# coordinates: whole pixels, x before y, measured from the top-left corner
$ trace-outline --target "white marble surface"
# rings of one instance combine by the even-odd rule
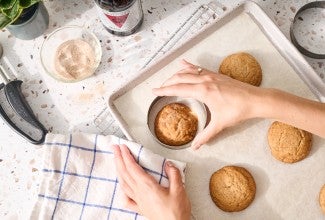
[[[140,68],[169,37],[187,18],[200,5],[210,0],[199,0],[195,1],[187,0],[174,1],[170,0],[161,0],[143,1],[143,9],[145,16],[144,22],[141,28],[136,34],[126,37],[119,37],[109,34],[102,26],[97,16],[93,0],[49,0],[44,2],[50,14],[50,26],[44,35],[30,41],[18,40],[5,30],[0,31],[0,41],[4,49],[4,59],[0,60],[4,67],[11,66],[10,73],[24,81],[22,88],[24,95],[41,122],[52,132],[61,133],[67,133],[73,131],[79,131],[99,133],[93,122],[95,118],[106,105],[108,95],[132,77],[136,76]],[[41,147],[29,144],[15,133],[0,119],[0,219],[27,219],[37,197],[37,191],[41,157]],[[68,84],[59,82],[47,75],[42,68],[39,57],[40,48],[45,37],[57,28],[68,24],[81,25],[94,32],[101,42],[103,52],[102,61],[94,76],[78,83]],[[295,13],[302,5],[311,1],[273,1],[275,0],[265,1],[255,0],[259,4],[285,35],[289,38],[289,28]],[[325,73],[325,61],[306,58],[322,79]],[[242,1],[220,1],[224,8],[227,12]]]

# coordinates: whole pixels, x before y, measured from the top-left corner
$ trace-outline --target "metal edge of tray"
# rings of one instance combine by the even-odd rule
[[[108,105],[109,110],[113,117],[120,125],[121,129],[129,140],[136,140],[127,129],[128,126],[114,104],[116,99],[132,89],[165,66],[170,63],[170,60],[177,58],[179,54],[187,51],[187,45],[191,45],[199,43],[204,37],[211,34],[228,22],[235,16],[245,11],[255,22],[271,43],[286,60],[308,87],[311,91],[320,101],[325,102],[325,89],[321,80],[309,64],[299,52],[265,13],[255,2],[248,1],[239,5],[232,10],[219,17],[216,22],[208,25],[204,28],[196,35],[190,38],[185,42],[172,50],[162,57],[156,60],[152,65],[145,68],[136,76],[132,78],[109,96]],[[265,25],[261,23],[265,21]]]

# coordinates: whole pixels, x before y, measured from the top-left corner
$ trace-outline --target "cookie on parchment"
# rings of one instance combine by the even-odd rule
[[[193,140],[196,134],[198,127],[198,119],[194,112],[187,106],[183,104],[179,103],[170,103],[162,108],[157,115],[155,119],[155,133],[157,138],[163,143],[172,146],[178,146],[186,144]]]
[[[312,143],[312,134],[306,131],[297,128],[287,124],[276,121],[273,122],[268,131],[268,140],[269,146],[271,150],[271,154],[277,159],[283,162],[288,163],[294,163],[299,161],[305,158],[309,153],[311,149]]]
[[[240,53],[236,53],[228,56],[223,60],[219,68],[219,73],[230,76],[230,77],[235,79],[255,86],[259,86],[261,84],[262,78],[262,70],[260,65],[256,59],[251,55],[247,53],[241,52]]]
[[[210,195],[214,203],[222,210],[228,212],[235,212],[240,211],[246,208],[251,204],[254,199],[256,191],[256,185],[253,177],[245,168],[236,166],[225,166],[217,171],[211,176],[209,185]]]
[[[323,185],[323,187],[321,189],[319,196],[319,203],[322,211],[325,215],[325,185]]]

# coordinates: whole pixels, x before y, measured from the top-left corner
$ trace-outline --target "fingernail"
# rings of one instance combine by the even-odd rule
[[[118,152],[119,148],[119,146],[117,145],[112,145],[112,148],[114,155]]]
[[[159,90],[158,88],[153,88],[152,91],[155,95]]]
[[[171,161],[167,161],[166,164],[166,165],[170,167],[174,167],[175,166]]]
[[[198,143],[194,140],[191,145],[191,148],[194,149],[195,149],[195,148],[197,144]]]
[[[111,146],[113,149],[114,151],[118,146],[119,145],[115,145],[115,144]]]
[[[194,146],[193,144],[191,148],[194,150],[198,150],[201,146],[200,144],[194,144]]]

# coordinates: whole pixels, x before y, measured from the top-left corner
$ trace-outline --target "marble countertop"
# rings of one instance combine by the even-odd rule
[[[53,1],[43,1],[50,15],[50,22],[48,30],[41,36],[33,40],[26,41],[17,39],[6,30],[0,31],[0,41],[4,50],[4,59],[1,59],[1,63],[5,68],[9,68],[10,73],[19,79],[23,80],[22,91],[31,107],[43,125],[51,132],[64,134],[76,131],[99,133],[94,123],[95,118],[105,107],[109,95],[127,81],[136,76],[143,65],[185,20],[202,4],[210,2],[210,0],[182,0],[178,1],[168,0],[161,0],[143,1],[144,21],[139,31],[131,36],[120,37],[109,34],[103,27],[97,15],[93,0],[59,0]],[[40,146],[30,144],[15,133],[0,119],[0,219],[28,219],[34,203],[36,201],[42,155]],[[47,35],[57,28],[66,25],[78,25],[83,26],[93,32],[100,41],[103,53],[102,60],[94,76],[77,83],[64,83],[57,81],[46,74],[41,65],[39,53],[42,44]],[[297,1],[255,0],[285,35],[289,39],[289,29],[296,11],[304,4],[311,1]],[[318,60],[305,57],[324,82],[325,68],[325,60]],[[226,12],[243,1],[233,1],[219,0]]]

